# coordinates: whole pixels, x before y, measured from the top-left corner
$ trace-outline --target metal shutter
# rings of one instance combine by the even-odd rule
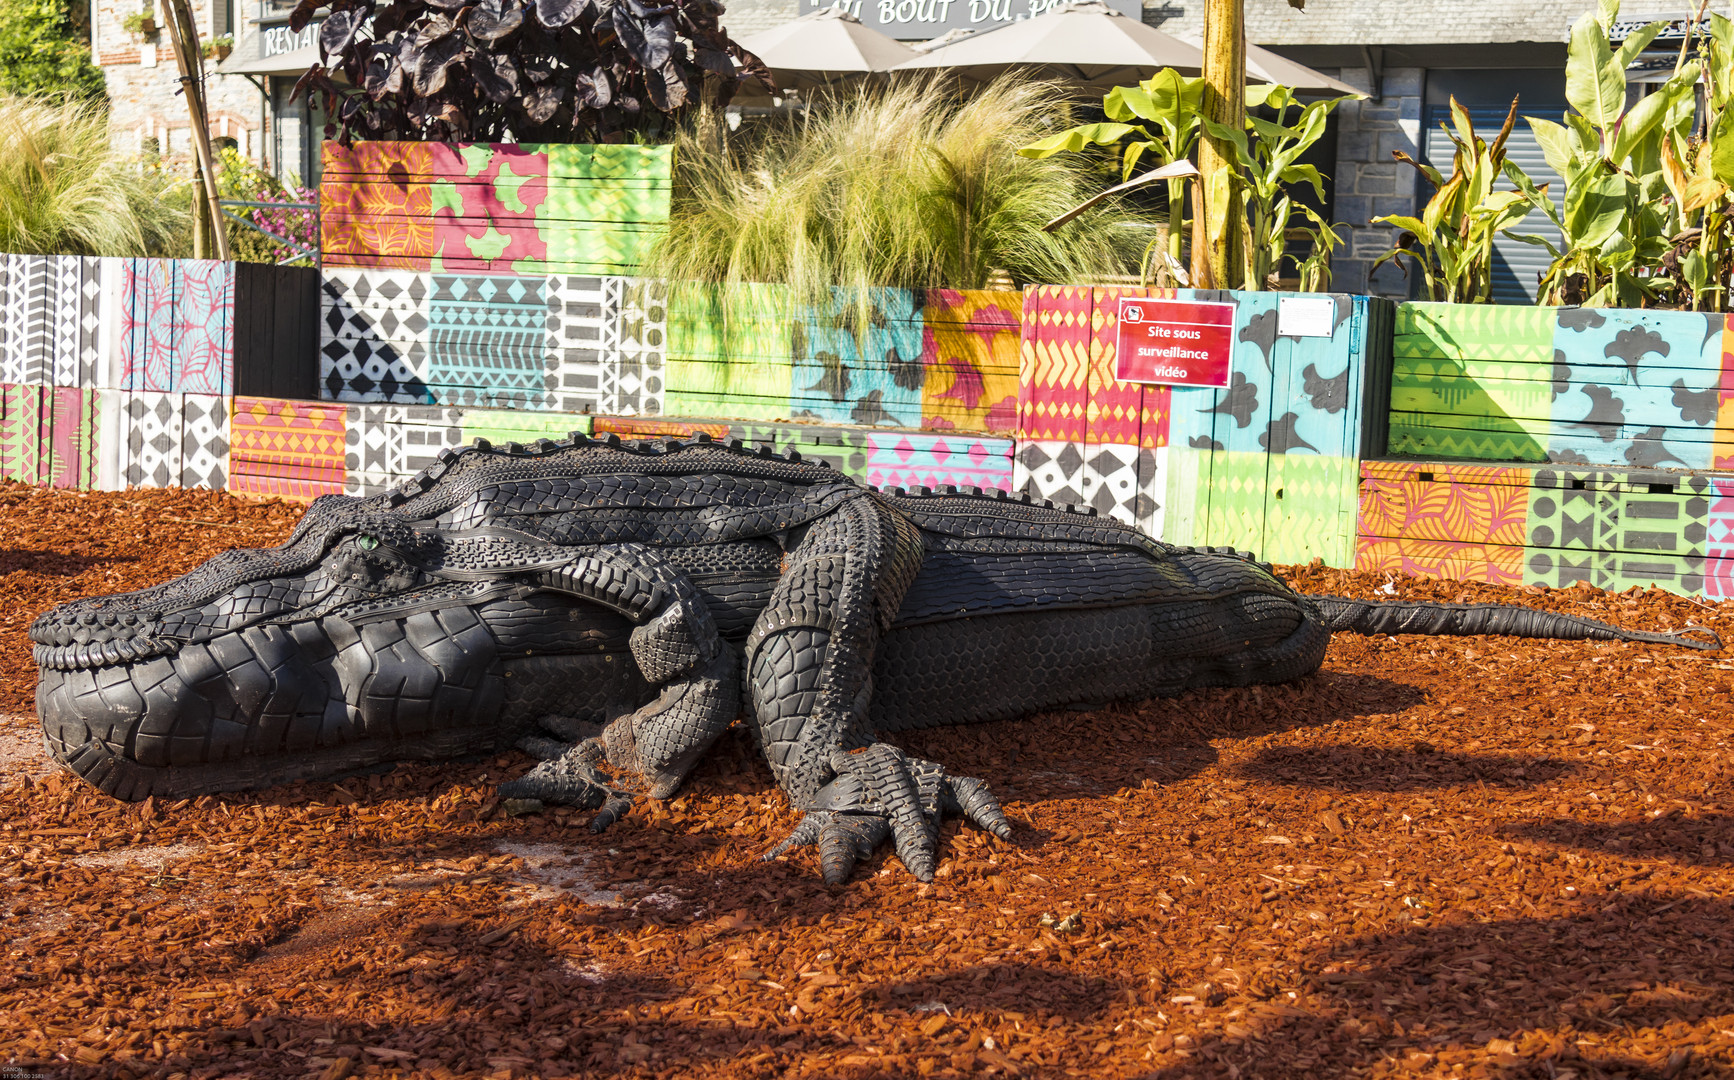
[[[1498,303],[1527,304],[1535,303],[1539,279],[1551,262],[1546,249],[1503,236],[1494,242],[1493,298]],[[1549,193],[1557,207],[1563,207],[1564,181],[1548,166],[1539,144],[1523,116],[1527,114],[1558,121],[1570,108],[1564,104],[1522,107],[1507,144],[1507,159],[1519,166],[1537,185],[1550,184]],[[1448,106],[1429,106],[1424,109],[1423,159],[1444,173],[1452,167],[1454,146],[1439,125],[1451,123]],[[1468,107],[1477,135],[1490,141],[1496,135],[1506,116],[1506,107]],[[1558,246],[1561,236],[1542,212],[1533,210],[1513,231],[1541,236]],[[1423,180],[1421,204],[1431,191]],[[1496,187],[1500,190],[1510,190],[1511,184],[1502,180]]]

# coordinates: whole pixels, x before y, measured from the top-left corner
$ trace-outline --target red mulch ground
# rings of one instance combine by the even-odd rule
[[[1184,1076],[1687,1077],[1725,1074],[1734,1064],[1734,836],[1727,807],[1734,662],[1722,655],[1643,645],[1340,636],[1319,675],[1284,687],[1212,692],[910,738],[909,749],[993,781],[1019,828],[1011,844],[948,826],[938,881],[921,886],[883,854],[844,889],[824,888],[809,855],[765,866],[756,855],[795,821],[743,735],[727,736],[677,798],[593,838],[582,813],[504,817],[491,785],[529,767],[522,756],[186,802],[121,806],[14,753],[27,718],[0,729],[0,1061],[52,1075],[235,1077],[448,1076]],[[235,543],[273,543],[288,532],[297,510],[212,494],[44,492],[0,487],[0,709],[27,711],[31,676],[23,627],[53,601],[157,581]],[[1660,630],[1696,619],[1734,637],[1734,612],[1669,596],[1398,581],[1402,596],[1522,601]],[[1371,595],[1383,576],[1298,568],[1302,589]]]

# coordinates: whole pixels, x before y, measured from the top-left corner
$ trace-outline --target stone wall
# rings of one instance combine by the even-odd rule
[[[1334,220],[1348,226],[1348,246],[1333,262],[1332,288],[1347,292],[1401,298],[1409,296],[1409,282],[1395,264],[1386,263],[1368,278],[1374,262],[1392,246],[1399,230],[1371,223],[1375,216],[1414,213],[1417,203],[1416,175],[1413,169],[1392,159],[1392,151],[1401,151],[1418,158],[1424,71],[1419,68],[1388,68],[1382,72],[1382,97],[1342,103],[1337,110],[1337,157],[1334,176]],[[1337,78],[1367,92],[1373,90],[1367,69],[1341,69]]]
[[[111,104],[111,132],[116,145],[126,152],[148,156],[153,146],[168,168],[190,170],[193,154],[186,104],[179,92],[179,74],[161,6],[153,4],[159,29],[155,34],[133,34],[122,26],[123,19],[137,8],[138,0],[96,0],[93,32],[95,61],[104,71]],[[216,74],[214,60],[206,63],[206,94],[211,136],[233,138],[242,154],[259,161],[265,147],[259,91],[243,77]],[[252,3],[236,0],[234,35],[236,53],[249,55],[257,53]],[[216,24],[223,9],[222,0],[194,0],[194,17],[202,42],[225,30]]]

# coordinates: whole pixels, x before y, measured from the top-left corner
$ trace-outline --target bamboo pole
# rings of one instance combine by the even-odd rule
[[[192,140],[205,199],[205,214],[219,261],[230,261],[231,256],[220,210],[215,168],[204,101],[202,58],[199,52],[196,26],[186,0],[164,0],[171,43],[181,75],[180,80],[188,108]]]
[[[1201,207],[1195,209],[1195,219],[1203,221],[1203,244],[1195,229],[1191,274],[1197,287],[1230,289],[1242,287],[1241,219],[1243,215],[1239,189],[1238,163],[1233,146],[1212,136],[1207,131],[1202,134],[1199,151]],[[1202,114],[1221,125],[1237,129],[1245,126],[1245,71],[1244,0],[1206,0]]]

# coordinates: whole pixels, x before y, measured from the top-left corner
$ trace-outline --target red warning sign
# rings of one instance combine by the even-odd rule
[[[1159,299],[1122,298],[1119,302],[1117,337],[1116,376],[1119,381],[1209,387],[1227,387],[1233,353],[1234,303]]]

